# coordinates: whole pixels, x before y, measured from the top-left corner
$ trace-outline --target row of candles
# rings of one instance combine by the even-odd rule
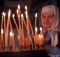
[[[17,23],[15,19],[15,15],[14,14],[12,15],[14,23],[15,23],[16,28],[18,32],[18,38],[17,38],[20,46],[24,46],[24,38],[25,40],[24,33],[24,25],[27,31],[27,33],[28,45],[32,44],[33,47],[32,37],[31,39],[30,31],[32,31],[32,35],[34,39],[38,33],[37,34],[38,30],[36,25],[37,19],[37,12],[35,15],[35,36],[34,34],[32,26],[28,15],[28,9],[26,5],[25,8],[26,21],[25,22],[23,14],[21,14],[20,5],[18,5],[17,14],[19,26],[18,27]],[[11,20],[10,16],[11,18],[11,10],[9,8],[8,14],[8,18],[6,22],[6,18],[4,17],[6,17],[6,13],[4,12],[3,11],[2,16],[1,29],[1,44],[0,45],[2,44],[2,46],[0,46],[0,50],[1,52],[3,46],[4,48],[5,46],[5,51],[8,51],[8,38],[10,35],[10,42],[10,46],[12,46],[12,51],[16,50],[15,49],[15,43],[14,38],[14,34],[11,22],[10,18]],[[42,29],[42,27],[40,27],[40,33],[38,38],[43,38]],[[8,33],[10,32],[10,34]],[[3,22],[4,22],[4,23],[3,24]],[[10,31],[9,30],[10,28]],[[4,36],[3,37],[3,35],[4,35]],[[8,35],[9,35],[9,36],[8,36]]]

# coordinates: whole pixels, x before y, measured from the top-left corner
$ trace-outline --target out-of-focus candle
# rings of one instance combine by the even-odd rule
[[[40,27],[40,32],[42,32],[42,27]]]
[[[5,18],[6,14],[5,12],[3,16],[4,16]]]
[[[18,5],[18,9],[20,9],[20,5]]]
[[[21,14],[22,19],[23,18],[23,14]]]
[[[37,27],[35,27],[35,36],[36,36],[38,31]]]
[[[14,32],[10,31],[10,46],[12,46],[12,41],[13,33]]]
[[[35,15],[35,26],[36,28],[37,18],[37,12]]]
[[[15,15],[15,14],[13,14],[12,16],[14,19]]]
[[[9,8],[8,14],[8,18],[10,18],[11,12],[11,10]]]
[[[42,27],[40,27],[40,31],[42,31]]]
[[[10,36],[12,36],[12,31],[10,31]]]
[[[25,10],[27,10],[27,6],[25,6]]]
[[[26,18],[28,18],[27,6],[25,6],[25,10]]]
[[[1,34],[3,34],[3,29],[1,29]]]
[[[18,13],[18,8],[17,10],[17,15]]]
[[[35,17],[37,17],[37,13],[36,12]]]

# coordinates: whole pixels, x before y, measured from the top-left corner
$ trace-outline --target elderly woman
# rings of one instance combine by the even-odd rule
[[[41,13],[41,18],[43,29],[43,35],[44,33],[46,40],[47,45],[50,39],[51,41],[51,46],[48,48],[52,47],[55,47],[57,50],[56,46],[58,45],[58,30],[59,18],[59,10],[56,6],[52,5],[47,5],[43,7]],[[55,48],[53,48],[53,49],[54,49]],[[49,48],[49,50],[50,50],[50,49]]]

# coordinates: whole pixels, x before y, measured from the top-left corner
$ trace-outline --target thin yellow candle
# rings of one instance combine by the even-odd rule
[[[3,27],[3,21],[4,17],[4,13],[3,11],[2,16],[1,26],[1,30]]]
[[[1,29],[1,34],[3,34],[3,29]]]
[[[25,6],[25,10],[26,18],[28,18],[27,6]]]
[[[15,50],[15,45],[14,38],[14,34],[11,30],[10,32],[10,45],[12,48],[12,52],[16,51]]]
[[[1,30],[1,43],[3,48],[4,46],[4,34],[3,36],[4,32],[2,28]]]
[[[30,37],[31,39],[30,35],[30,31],[29,24],[28,18],[29,19],[28,15],[27,6],[25,6],[25,13],[26,17],[27,29],[27,36],[29,44],[30,46],[30,40],[31,42]]]
[[[12,15],[13,19],[13,20],[17,29],[19,35],[19,31],[16,21],[14,17],[15,17],[15,14]]]
[[[4,13],[4,37],[3,37],[5,40],[6,28],[6,21],[5,16],[6,18],[6,13]],[[5,41],[4,39],[4,43],[5,45]]]
[[[35,15],[35,26],[36,28],[37,18],[37,12]]]
[[[40,27],[40,34],[42,34],[42,27]]]
[[[34,39],[34,34],[32,26],[30,21],[29,19],[29,23],[32,33]]]
[[[12,46],[12,31],[10,31],[10,46]]]
[[[9,25],[10,21],[11,11],[9,8],[8,15],[7,26],[6,30],[5,39],[5,51],[8,51],[8,35]]]
[[[20,9],[20,5],[18,5],[18,9]]]
[[[0,52],[2,51],[1,40],[2,36],[3,32],[2,34],[3,29],[2,31],[3,26],[3,22],[4,16],[3,17],[4,13],[3,11],[2,15],[1,26],[1,31],[0,42]]]
[[[40,32],[41,38],[43,38],[42,27],[40,27]]]
[[[21,14],[20,5],[18,5],[17,14],[18,18],[19,28],[19,33],[20,39],[22,37],[21,32],[22,34],[21,27],[21,18],[20,20]],[[21,46],[21,43],[20,44]]]
[[[22,26],[22,44],[24,47],[24,28],[23,23],[24,17],[23,19],[23,14],[21,14],[21,18]]]

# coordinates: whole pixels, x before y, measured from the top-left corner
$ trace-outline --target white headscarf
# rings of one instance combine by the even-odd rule
[[[58,42],[58,37],[57,32],[54,37],[53,33],[54,31],[58,31],[58,27],[59,19],[59,10],[56,6],[52,5],[48,5],[46,6],[45,6],[42,8],[41,15],[42,16],[42,13],[46,12],[50,12],[55,15],[55,17],[52,27],[47,30],[51,30],[51,46],[56,46]],[[42,19],[42,17],[40,18]]]

